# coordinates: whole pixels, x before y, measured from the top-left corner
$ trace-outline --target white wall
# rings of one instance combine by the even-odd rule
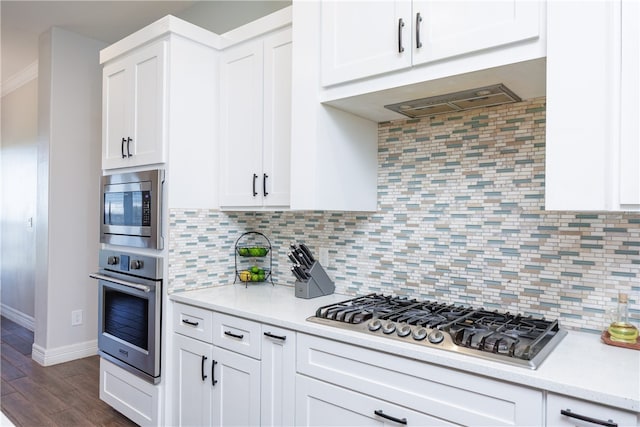
[[[35,218],[36,200],[37,152],[37,79],[32,79],[1,97],[0,180],[1,193],[0,210],[0,234],[1,240],[0,255],[0,274],[2,314],[33,330],[34,305],[36,232],[34,228],[29,226],[28,219]]]
[[[94,354],[97,348],[97,284],[88,278],[88,274],[96,269],[99,244],[98,227],[100,161],[101,157],[101,74],[98,56],[105,44],[59,28],[53,28],[40,37],[38,129],[38,201],[35,314],[36,324],[33,358],[42,364],[48,365]],[[71,327],[71,314],[72,310],[83,310],[83,325]]]
[[[253,21],[283,8],[291,5],[292,1],[281,1],[277,0],[261,1],[251,1],[247,0],[239,1],[235,0],[231,1],[218,0],[214,1],[198,1],[195,5],[176,15],[178,17],[213,32],[217,34],[221,34]]]

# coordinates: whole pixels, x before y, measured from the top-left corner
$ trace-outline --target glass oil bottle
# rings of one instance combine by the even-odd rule
[[[616,342],[629,343],[633,344],[636,343],[639,333],[637,328],[629,321],[628,304],[628,295],[624,293],[619,293],[618,300],[617,309],[614,315],[613,321],[608,328],[611,340]]]

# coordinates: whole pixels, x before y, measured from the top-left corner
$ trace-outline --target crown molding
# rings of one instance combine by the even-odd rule
[[[3,97],[16,90],[27,83],[34,79],[38,77],[38,62],[37,60],[32,63],[19,72],[9,77],[6,81],[2,82],[0,92],[0,97]]]

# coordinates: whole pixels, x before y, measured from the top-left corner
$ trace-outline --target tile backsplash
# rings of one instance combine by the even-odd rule
[[[544,211],[545,98],[508,105],[414,120],[402,120],[380,123],[378,151],[378,211],[374,213],[330,212],[230,212],[172,209],[170,213],[169,293],[230,283],[234,280],[234,244],[243,231],[258,230],[269,237],[273,250],[273,280],[277,285],[294,285],[286,254],[291,241],[305,242],[317,255],[320,247],[329,249],[329,274],[336,280],[336,292],[350,294],[380,292],[560,318],[564,327],[598,332],[607,324],[606,311],[614,306],[619,291],[630,293],[632,317],[640,320],[640,214],[632,213]]]

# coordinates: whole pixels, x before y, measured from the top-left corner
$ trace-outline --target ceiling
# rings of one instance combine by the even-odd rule
[[[23,70],[38,59],[38,36],[54,25],[84,36],[112,43],[126,36],[168,14],[176,15],[194,5],[196,1],[159,1],[153,0],[131,1],[9,1],[1,0],[0,5],[0,13],[1,83],[6,82],[8,78]]]

